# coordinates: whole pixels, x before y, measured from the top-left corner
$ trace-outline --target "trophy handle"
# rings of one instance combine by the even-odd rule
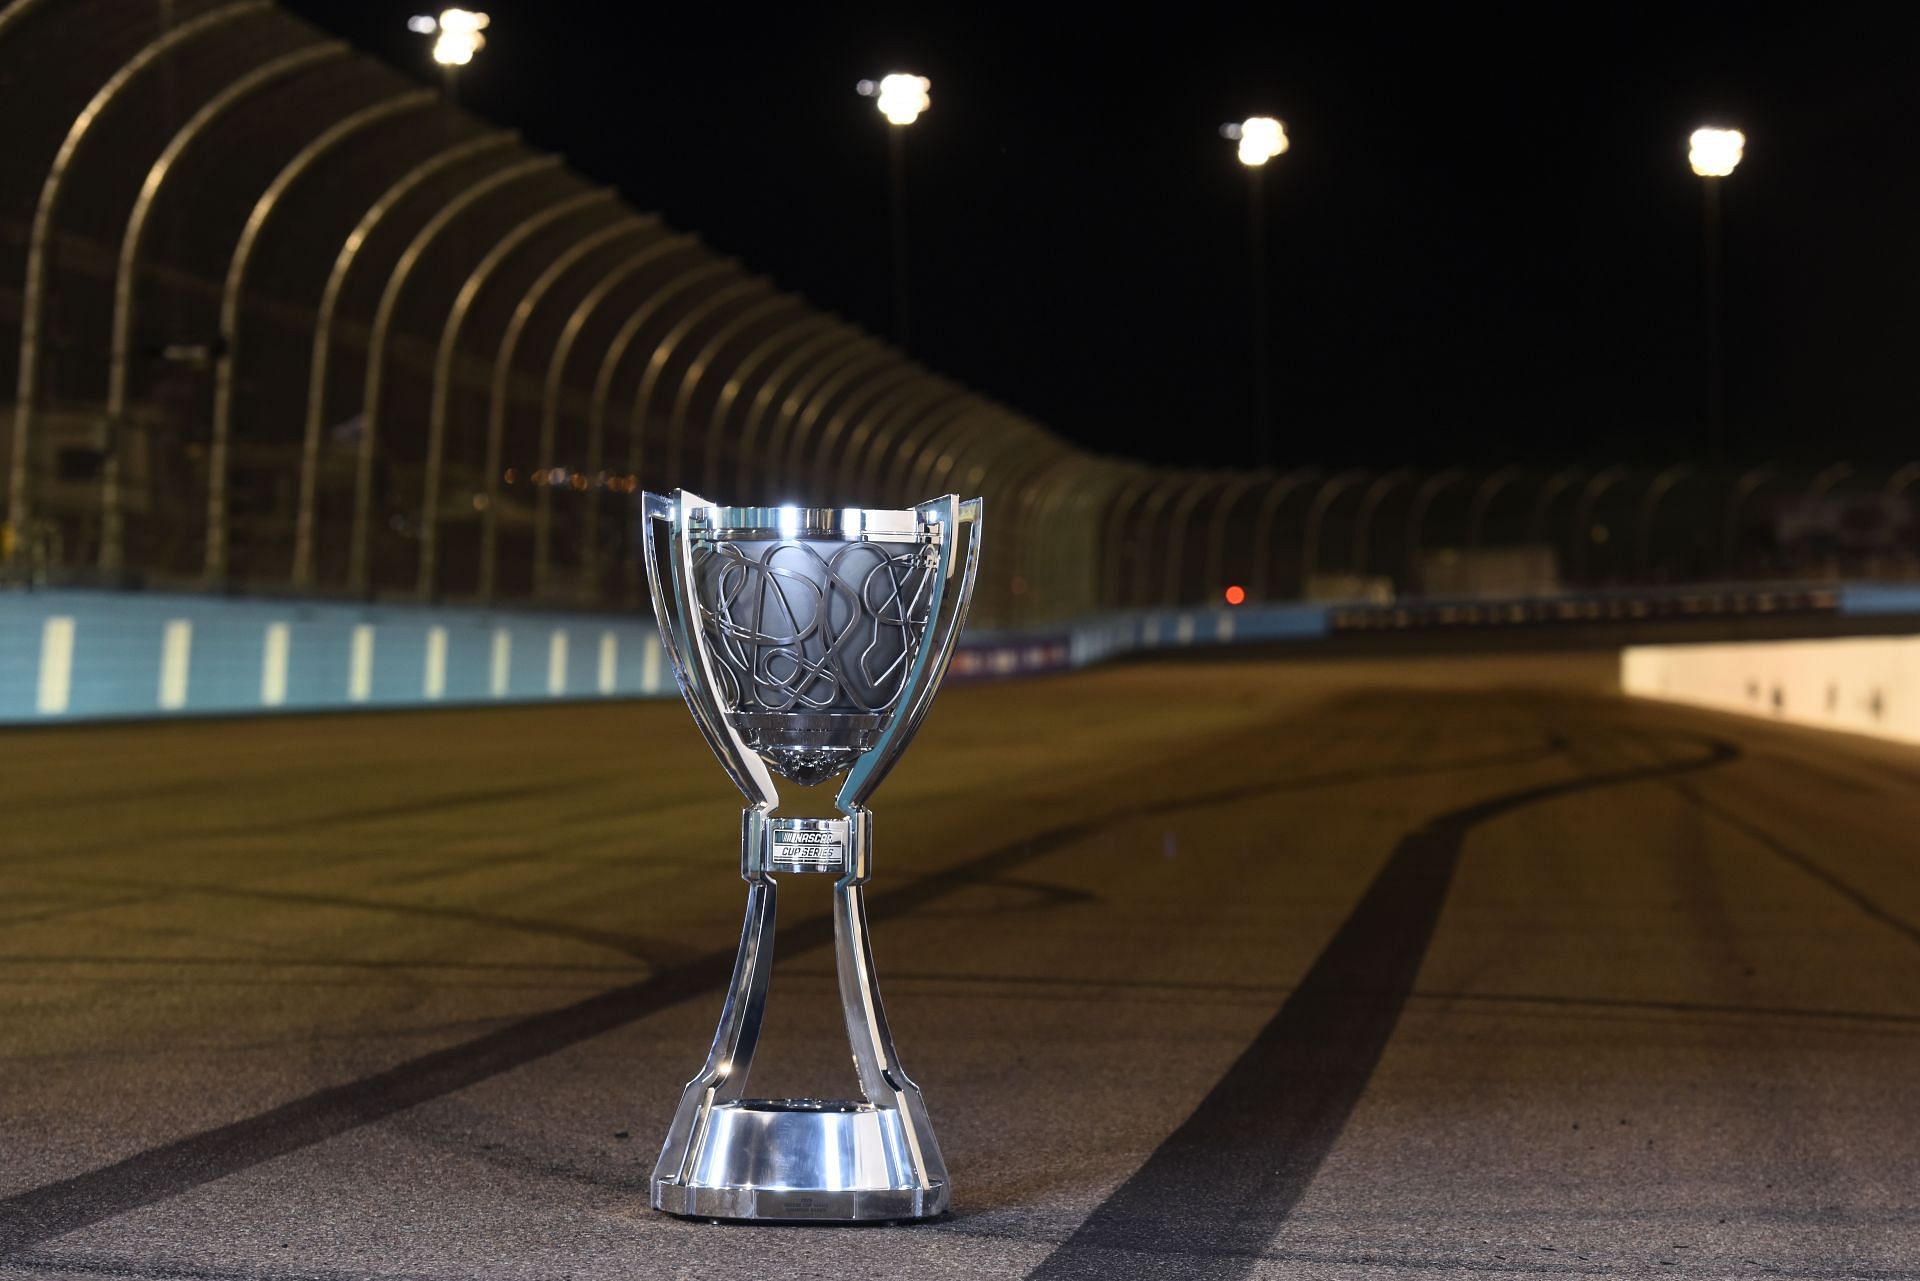
[[[863,754],[850,771],[835,801],[842,812],[851,815],[862,808],[905,750],[925,716],[951,660],[971,602],[978,571],[983,503],[980,497],[962,501],[952,494],[918,505],[915,510],[924,517],[937,519],[942,529],[940,560],[929,605],[927,631],[899,695],[899,706],[872,749]],[[948,591],[958,555],[956,545],[961,525],[970,526],[958,592]],[[953,596],[953,606],[942,619],[942,609],[949,595]]]
[[[656,620],[677,681],[696,724],[729,776],[753,807],[771,811],[780,801],[765,762],[747,744],[729,720],[719,698],[709,655],[698,630],[691,544],[686,533],[690,510],[711,505],[683,488],[668,496],[642,493],[642,536],[650,593]],[[656,545],[655,523],[668,524],[672,591],[669,597],[666,572],[662,570]]]

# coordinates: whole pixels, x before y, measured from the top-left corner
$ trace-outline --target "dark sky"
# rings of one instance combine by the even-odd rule
[[[888,325],[885,125],[854,82],[895,69],[930,76],[934,106],[908,137],[915,355],[1088,446],[1172,463],[1237,463],[1252,459],[1246,177],[1218,125],[1254,113],[1279,115],[1294,144],[1266,175],[1278,460],[1362,464],[1693,458],[1706,453],[1701,182],[1687,170],[1684,139],[1697,123],[1728,122],[1748,132],[1746,161],[1724,188],[1728,449],[1736,458],[1902,460],[1920,455],[1920,30],[1897,6],[1767,5],[1260,6],[1257,20],[1231,9],[1159,4],[1150,23],[1124,21],[1120,9],[668,5],[492,0],[490,44],[462,77],[463,102],[818,304],[878,332]],[[295,0],[290,8],[425,77],[426,40],[405,31],[411,0]]]

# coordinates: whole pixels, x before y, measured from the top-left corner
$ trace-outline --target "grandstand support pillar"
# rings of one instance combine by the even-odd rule
[[[962,447],[955,450],[951,463],[946,465],[930,483],[929,492],[934,495],[949,493],[979,494],[993,472],[993,468],[1012,450],[1028,442],[1027,432],[1019,421],[1005,414],[995,414],[993,421],[999,430],[995,433],[969,438]]]
[[[667,364],[695,327],[729,302],[756,289],[769,293],[771,285],[762,278],[748,277],[725,284],[689,308],[655,344],[644,367],[629,411],[627,468],[645,486],[647,413],[657,392]],[[599,531],[600,503],[590,492],[585,516],[584,549],[589,570],[597,574],[600,563]],[[643,593],[644,575],[635,539],[625,538],[622,572],[628,598],[636,599]],[[668,439],[668,456],[662,488],[683,488],[684,478],[678,475],[675,460],[681,442]],[[597,448],[605,448],[603,435]]]
[[[245,299],[248,272],[260,240],[290,188],[318,162],[354,136],[405,113],[430,106],[438,96],[431,90],[416,90],[377,102],[342,118],[310,141],[282,168],[255,203],[236,243],[222,288],[220,332],[226,347],[217,367],[208,460],[208,487],[203,578],[208,586],[219,586],[229,574],[229,481],[237,366],[243,347],[242,309]]]
[[[1350,568],[1355,577],[1364,577],[1367,572],[1373,525],[1379,509],[1386,497],[1392,490],[1413,479],[1415,474],[1411,469],[1399,468],[1386,473],[1371,482],[1364,493],[1356,518],[1351,547]]]
[[[1342,492],[1366,478],[1366,472],[1356,469],[1337,474],[1321,484],[1317,490],[1306,514],[1302,537],[1300,582],[1303,597],[1311,579],[1319,570],[1320,536],[1325,515]]]
[[[804,462],[815,424],[843,390],[851,397],[878,378],[887,377],[895,363],[905,360],[891,349],[875,344],[872,348],[843,363],[815,387],[795,414],[782,413],[775,421],[775,435],[769,442],[770,453],[781,462],[781,474],[790,484],[799,483],[805,478]]]
[[[120,66],[96,92],[71,123],[41,185],[29,234],[21,299],[21,335],[7,485],[7,518],[15,532],[14,557],[24,558],[33,541],[27,534],[33,519],[32,447],[40,394],[39,378],[48,277],[58,215],[68,179],[86,140],[104,113],[147,68],[196,37],[239,19],[271,10],[268,0],[244,0],[197,16],[158,34]],[[19,3],[0,14],[0,30],[25,14],[29,4]]]
[[[503,264],[528,241],[580,211],[614,204],[618,193],[604,189],[580,193],[557,202],[529,216],[494,244],[469,274],[456,295],[441,332],[436,352],[428,427],[419,533],[419,558],[415,594],[423,600],[432,599],[437,592],[440,507],[446,435],[452,394],[453,371],[461,333],[474,303]]]
[[[1722,531],[1720,577],[1724,578],[1737,576],[1739,557],[1740,516],[1745,503],[1759,489],[1777,476],[1779,468],[1769,463],[1748,470],[1737,478],[1726,501]],[[1920,464],[1907,464],[1890,478],[1886,488],[1888,495],[1903,496],[1907,482],[1920,478]]]
[[[958,392],[953,399],[920,421],[920,426],[904,435],[885,456],[876,449],[870,470],[879,493],[911,504],[923,500],[905,489],[913,475],[921,471],[920,462],[929,452],[929,447],[981,411],[981,401],[970,392]]]
[[[1688,464],[1676,464],[1665,469],[1656,475],[1648,486],[1637,514],[1635,546],[1635,568],[1640,581],[1647,582],[1651,576],[1653,526],[1659,505],[1670,490],[1693,475],[1695,468]]]
[[[757,476],[763,483],[773,470],[760,464],[762,429],[776,400],[783,403],[824,375],[825,371],[861,351],[871,340],[852,327],[837,324],[804,341],[785,355],[758,388],[744,416],[735,468],[735,502],[748,493]],[[772,496],[762,492],[760,497],[772,503]]]
[[[839,324],[834,318],[822,316],[808,316],[804,314],[793,323],[775,330],[758,341],[738,362],[717,395],[714,411],[709,417],[705,434],[701,494],[716,494],[723,484],[720,457],[734,409],[752,377],[787,344],[796,344],[795,348],[769,370],[761,385],[764,389],[775,384],[795,354],[831,335]],[[735,471],[737,477],[742,470],[737,461]]]
[[[1184,601],[1181,587],[1190,523],[1200,500],[1210,490],[1222,487],[1231,488],[1236,482],[1233,476],[1214,475],[1197,478],[1181,493],[1170,512],[1162,596],[1164,604],[1177,605]]]
[[[551,558],[552,486],[546,483],[558,449],[560,402],[567,367],[580,335],[607,298],[645,268],[671,254],[696,248],[695,238],[685,235],[666,235],[639,248],[596,281],[568,313],[542,377],[541,413],[535,463],[528,479],[535,489],[534,552],[532,570],[532,593],[537,598],[548,591]],[[506,371],[497,366],[493,413],[499,438],[504,440]],[[483,578],[487,594],[494,590],[497,541],[489,541],[483,556]],[[523,304],[530,316],[533,304],[524,299]],[[519,331],[512,334],[517,346]]]
[[[1124,484],[1115,495],[1108,511],[1100,547],[1103,559],[1100,604],[1105,609],[1118,609],[1124,606],[1124,592],[1126,521],[1136,503],[1148,493],[1156,483],[1154,473],[1143,469],[1142,473]]]
[[[866,505],[874,496],[860,490],[862,465],[876,436],[891,437],[898,434],[897,424],[907,418],[914,409],[932,404],[948,394],[931,373],[923,369],[913,378],[897,385],[879,397],[858,417],[826,485],[828,493],[836,504]]]
[[[670,466],[677,484],[692,401],[724,349],[754,326],[784,311],[798,311],[801,305],[793,296],[776,294],[745,307],[719,327],[692,357],[679,383],[669,409],[667,436],[672,443]],[[701,435],[701,493],[713,492],[707,482],[714,472],[711,456],[720,436],[718,424],[731,404],[730,398],[724,405],[718,394],[705,431]],[[742,358],[742,364],[763,352],[771,344],[769,339],[752,346]],[[737,380],[731,379],[720,389],[723,396],[728,386],[738,387]]]
[[[1585,585],[1588,566],[1587,547],[1591,541],[1592,511],[1605,492],[1626,479],[1629,473],[1624,466],[1615,465],[1596,474],[1584,485],[1575,508],[1572,550],[1572,575],[1576,585]]]
[[[1203,573],[1208,591],[1221,590],[1226,577],[1225,558],[1229,522],[1233,508],[1244,496],[1273,478],[1267,474],[1244,475],[1230,483],[1214,504],[1209,514]]]
[[[866,422],[875,415],[884,412],[901,395],[909,391],[927,375],[927,370],[909,360],[904,366],[882,372],[866,383],[860,391],[849,395],[828,419],[807,467],[810,475],[808,493],[817,494],[833,485],[840,476],[833,463],[841,438],[854,421]]]
[[[1257,510],[1253,535],[1253,558],[1249,587],[1250,599],[1261,602],[1269,601],[1271,592],[1270,569],[1273,557],[1273,526],[1280,510],[1289,496],[1306,484],[1319,479],[1321,474],[1317,468],[1306,468],[1289,473],[1275,482],[1263,496],[1261,505]]]
[[[396,206],[428,180],[471,158],[516,142],[514,134],[497,133],[465,141],[432,154],[402,175],[369,207],[342,243],[324,286],[314,322],[296,513],[292,584],[298,588],[310,588],[314,579],[318,474],[321,439],[325,424],[329,365],[341,293],[362,248]]]
[[[907,494],[927,494],[934,475],[950,470],[953,463],[953,452],[963,447],[969,437],[981,430],[983,425],[993,420],[998,411],[991,403],[974,396],[964,412],[955,415],[923,439],[909,457],[902,455],[897,461],[902,478],[899,488]]]
[[[379,445],[379,423],[387,349],[398,304],[417,264],[455,219],[490,196],[526,178],[556,171],[562,162],[558,156],[542,156],[519,161],[478,180],[448,201],[420,230],[401,255],[382,292],[370,334],[362,410],[363,421],[356,464],[354,509],[349,553],[348,588],[356,595],[368,595],[373,589],[369,566],[373,499],[374,464]]]
[[[108,437],[101,474],[101,514],[99,568],[108,575],[118,574],[124,566],[124,471],[121,445],[125,437],[130,389],[133,333],[137,322],[138,284],[152,211],[171,174],[192,145],[227,114],[259,91],[322,62],[345,57],[351,49],[338,41],[308,46],[274,58],[241,76],[204,103],[172,137],[149,169],[130,212],[120,247],[115,280],[105,414]]]
[[[1489,473],[1475,488],[1469,503],[1466,537],[1466,544],[1469,550],[1477,550],[1484,540],[1485,518],[1494,497],[1507,486],[1524,475],[1524,469],[1516,465],[1508,465]]]
[[[483,493],[487,500],[481,515],[478,588],[481,600],[491,605],[497,593],[498,565],[498,527],[507,419],[514,363],[525,329],[549,294],[572,269],[595,252],[641,232],[659,232],[658,219],[627,216],[578,240],[550,261],[519,300],[506,325],[493,361],[483,468]]]
[[[585,468],[588,479],[603,469],[608,415],[614,379],[640,331],[683,291],[734,266],[727,260],[705,259],[679,270],[651,294],[625,320],[602,354],[597,370],[589,407]],[[566,470],[553,461],[556,457],[562,380],[572,347],[580,332],[571,321],[550,365],[542,403],[541,453],[544,467]],[[535,594],[550,594],[552,587],[553,484],[540,489],[535,518]],[[585,300],[576,313],[582,323],[600,303],[596,299],[590,307]],[[597,537],[597,516],[591,489],[587,490],[591,525]],[[597,548],[583,547],[583,562],[597,565]]]
[[[1191,474],[1175,473],[1161,477],[1155,482],[1143,508],[1141,519],[1134,524],[1133,530],[1136,552],[1132,564],[1131,587],[1128,593],[1132,603],[1141,607],[1152,606],[1153,552],[1156,525],[1162,512],[1173,498],[1196,480]]]
[[[648,462],[646,443],[649,410],[660,391],[666,367],[695,329],[731,303],[756,291],[770,295],[771,284],[762,278],[750,277],[727,283],[688,308],[661,337],[650,352],[629,410],[629,471],[648,483],[643,469]],[[683,460],[684,438],[669,414],[669,423],[662,441],[664,457],[658,475],[662,490],[688,487],[680,470]],[[693,368],[692,357],[676,391],[684,387]],[[755,301],[777,303],[785,300],[774,296]],[[589,508],[590,528],[593,524],[593,508]]]
[[[905,391],[883,413],[878,406],[849,439],[838,484],[847,501],[858,506],[878,502],[878,461],[885,453],[905,438],[916,419],[925,420],[944,402],[959,400],[959,394],[935,375],[929,374],[914,387]]]
[[[1463,468],[1449,467],[1427,478],[1416,493],[1408,516],[1405,545],[1405,574],[1407,587],[1423,586],[1420,570],[1420,555],[1423,549],[1424,526],[1433,503],[1445,490],[1465,479],[1467,474]]]

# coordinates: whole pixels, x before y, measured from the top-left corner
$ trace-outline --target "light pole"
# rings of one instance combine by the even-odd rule
[[[1707,420],[1709,449],[1719,453],[1725,449],[1723,397],[1721,294],[1721,181],[1733,173],[1743,156],[1745,137],[1740,130],[1706,127],[1694,130],[1689,139],[1689,162],[1693,172],[1703,180],[1705,306],[1707,334]]]
[[[1269,117],[1254,117],[1221,126],[1221,136],[1237,143],[1237,156],[1249,177],[1249,262],[1251,282],[1253,339],[1253,414],[1255,461],[1263,468],[1273,465],[1274,450],[1269,361],[1270,346],[1263,175],[1268,162],[1287,151],[1290,145],[1282,121]]]
[[[904,351],[910,347],[910,328],[905,177],[905,130],[930,108],[930,79],[909,73],[891,73],[877,81],[863,80],[855,87],[861,95],[875,98],[878,109],[888,122],[893,313],[894,338],[898,347]]]
[[[437,15],[416,15],[409,19],[408,26],[412,32],[435,37],[431,52],[434,60],[441,68],[444,93],[450,103],[457,100],[457,73],[459,68],[470,63],[475,53],[484,47],[486,40],[482,32],[490,23],[489,14],[450,7]]]

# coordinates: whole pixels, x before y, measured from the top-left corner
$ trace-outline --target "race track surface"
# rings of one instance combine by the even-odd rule
[[[955,1184],[953,1215],[907,1228],[740,1227],[674,1220],[646,1208],[647,1179],[680,1085],[704,1057],[738,931],[737,802],[679,704],[655,703],[30,730],[0,738],[0,1277],[339,1278],[1360,1278],[1452,1275],[1920,1278],[1920,751],[1618,698],[1606,654],[1151,663],[943,693],[921,739],[876,799],[875,952],[902,1058],[925,1091]],[[754,1095],[840,1095],[854,1088],[833,983],[825,878],[784,878],[779,959]]]

